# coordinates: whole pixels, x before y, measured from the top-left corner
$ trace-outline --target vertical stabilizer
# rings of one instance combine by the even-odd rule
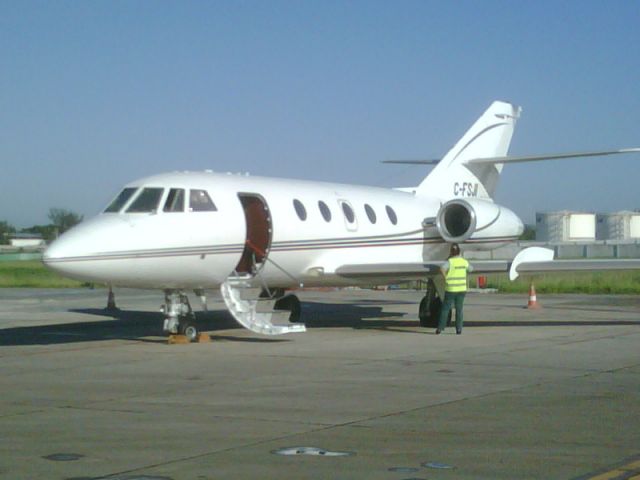
[[[444,199],[475,197],[490,200],[494,194],[503,164],[485,165],[463,165],[468,160],[476,158],[499,157],[507,155],[516,122],[522,109],[509,103],[499,101],[495,101],[473,125],[448,153],[444,157],[416,189],[416,194],[435,196]]]

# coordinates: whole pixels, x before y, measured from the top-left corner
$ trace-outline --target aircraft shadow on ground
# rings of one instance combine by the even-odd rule
[[[307,328],[337,328],[341,327],[359,329],[382,329],[392,327],[410,327],[418,325],[417,318],[412,320],[401,320],[407,315],[403,312],[395,312],[383,311],[382,307],[373,305],[369,302],[360,302],[352,304],[339,304],[312,302],[302,302],[302,318]],[[416,306],[416,318],[417,316],[417,304]],[[383,304],[387,302],[379,302]]]
[[[114,339],[127,340],[133,340],[152,343],[166,343],[166,335],[162,330],[164,315],[159,312],[128,310],[121,310],[109,311],[102,309],[75,309],[70,312],[103,317],[103,321],[90,321],[26,327],[17,327],[0,330],[0,346],[39,345],[49,345],[99,341]],[[201,330],[209,332],[237,328],[239,326],[226,311],[198,312],[196,321]],[[273,339],[243,339],[250,341],[275,341]]]
[[[69,312],[103,317],[103,321],[91,321],[37,326],[17,327],[0,330],[0,346],[54,345],[119,339],[162,344],[166,342],[166,336],[162,330],[163,314],[159,312],[128,310],[107,311],[103,309],[76,309]],[[302,318],[308,329],[329,328],[373,329],[406,333],[433,333],[433,328],[421,329],[417,319],[417,305],[415,314],[399,312],[384,311],[382,306],[375,306],[368,302],[364,305],[343,303],[302,302]],[[196,312],[196,321],[201,331],[208,332],[214,340],[223,340],[240,342],[273,343],[290,341],[289,337],[273,337],[234,335],[231,331],[241,327],[226,310],[212,310],[207,312]],[[465,328],[496,327],[567,326],[601,326],[640,325],[640,321],[628,320],[594,320],[560,321],[528,320],[507,321],[465,321]]]
[[[166,343],[165,334],[162,329],[164,315],[158,312],[131,310],[122,310],[108,311],[104,309],[90,308],[69,310],[70,312],[103,317],[102,321],[77,322],[38,326],[16,327],[0,330],[0,346],[56,345],[117,339],[154,343]],[[404,317],[403,313],[382,312],[382,307],[362,306],[347,304],[327,304],[311,302],[303,302],[303,319],[308,328],[344,327],[349,328],[380,328],[410,326],[416,326],[418,321],[400,321],[389,319]],[[213,339],[242,342],[269,343],[291,341],[286,337],[256,337],[236,336],[227,332],[241,327],[226,310],[212,310],[207,312],[196,312],[196,322],[201,331],[209,333]]]

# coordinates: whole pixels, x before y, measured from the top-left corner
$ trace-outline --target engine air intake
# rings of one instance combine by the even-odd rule
[[[451,204],[444,212],[442,225],[448,236],[457,238],[465,235],[470,229],[473,218],[472,211],[460,204]]]

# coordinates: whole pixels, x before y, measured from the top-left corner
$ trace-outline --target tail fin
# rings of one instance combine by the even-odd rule
[[[466,161],[476,158],[495,157],[506,156],[513,133],[515,124],[520,114],[521,108],[505,102],[495,101],[445,156],[416,189],[416,194],[436,196],[444,200],[462,197],[476,197],[491,200],[496,188],[502,168],[502,164],[482,165],[465,165]]]

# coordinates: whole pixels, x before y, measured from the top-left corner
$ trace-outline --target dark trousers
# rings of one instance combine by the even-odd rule
[[[439,330],[444,331],[447,321],[449,313],[455,305],[455,323],[457,331],[461,331],[463,326],[463,305],[466,292],[445,292],[444,300],[442,306],[439,318],[438,327]]]

